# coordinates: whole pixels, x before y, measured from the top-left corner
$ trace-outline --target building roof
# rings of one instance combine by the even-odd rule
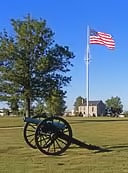
[[[101,101],[103,104],[102,100],[98,100],[96,101],[90,101],[88,102],[89,106],[95,106],[99,104]],[[88,104],[86,102],[81,105],[82,106],[86,106]]]

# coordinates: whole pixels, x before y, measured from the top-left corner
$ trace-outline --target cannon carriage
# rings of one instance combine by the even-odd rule
[[[27,144],[34,149],[38,148],[41,152],[47,155],[59,155],[63,153],[68,149],[71,144],[75,144],[81,147],[92,150],[96,150],[105,151],[105,149],[101,148],[101,147],[85,143],[75,138],[73,138],[72,133],[72,129],[69,123],[64,119],[60,117],[55,116],[47,117],[45,113],[43,116],[35,116],[31,118],[27,117],[24,120],[25,124],[24,129],[24,138]]]

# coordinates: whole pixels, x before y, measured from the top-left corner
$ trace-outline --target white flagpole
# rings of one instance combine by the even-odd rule
[[[86,104],[87,107],[87,116],[89,116],[89,34],[90,36],[89,31],[89,26],[87,26],[87,43],[86,56],[86,95],[87,99],[86,97],[87,101],[86,100],[87,106]]]

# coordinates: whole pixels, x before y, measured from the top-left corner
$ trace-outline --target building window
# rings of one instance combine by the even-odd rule
[[[92,107],[92,112],[94,112],[94,107]]]

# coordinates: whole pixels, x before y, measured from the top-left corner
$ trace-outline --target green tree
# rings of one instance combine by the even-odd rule
[[[64,112],[66,108],[64,98],[65,93],[61,90],[53,90],[51,96],[47,99],[46,104],[46,111],[51,114],[53,115],[57,115],[59,116],[63,115]]]
[[[11,110],[14,115],[18,115],[19,106],[18,103],[18,99],[12,96],[8,104],[9,104],[9,106]]]
[[[34,114],[37,115],[42,115],[46,110],[45,105],[44,107],[44,103],[41,102],[37,103],[37,104],[34,108]]]
[[[78,111],[78,107],[87,101],[86,100],[86,99],[80,96],[79,95],[76,99],[75,103],[74,104],[74,110],[76,114]]]
[[[124,114],[125,117],[128,117],[128,111],[125,111]]]
[[[31,104],[35,101],[46,100],[50,97],[52,93],[51,91],[55,89],[59,90],[64,86],[66,86],[71,81],[71,77],[64,74],[70,71],[69,66],[72,66],[71,61],[74,57],[74,55],[67,46],[61,46],[55,43],[54,37],[53,39],[54,34],[51,29],[46,26],[46,21],[41,19],[39,20],[31,18],[29,14],[22,20],[16,20],[12,19],[11,22],[15,34],[11,36],[4,30],[0,35],[0,60],[1,64],[0,69],[0,100],[9,102],[12,96],[17,97],[19,101],[23,101],[26,112],[26,116],[30,116]]]
[[[111,97],[110,99],[106,100],[106,105],[108,110],[111,115],[112,113],[112,116],[115,116],[119,114],[123,111],[123,106],[121,102],[121,99],[117,96],[115,97]]]

